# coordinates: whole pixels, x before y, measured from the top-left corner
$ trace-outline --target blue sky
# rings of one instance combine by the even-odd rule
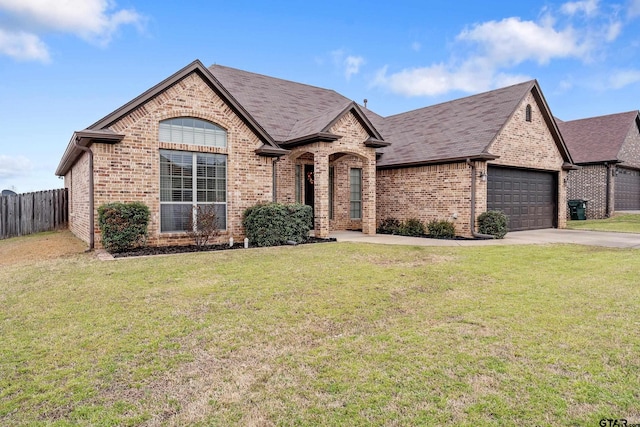
[[[219,64],[335,90],[358,102],[368,98],[368,108],[386,116],[537,78],[554,115],[568,120],[640,109],[640,0],[601,1],[403,1],[369,3],[352,0],[312,2],[274,0],[267,2],[236,0],[232,2],[208,1],[164,2],[137,0],[0,0],[0,188],[23,192],[56,188],[64,186],[54,173],[69,138],[197,58],[206,65]]]

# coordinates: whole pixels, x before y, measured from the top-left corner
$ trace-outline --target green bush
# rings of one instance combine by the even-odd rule
[[[290,241],[300,243],[307,240],[309,231],[313,228],[313,216],[311,207],[303,204],[291,204],[269,203],[267,204],[259,204],[245,210],[243,217],[243,223],[246,235],[250,242],[258,246],[272,246],[285,244]]]
[[[425,233],[425,227],[423,223],[419,220],[415,218],[411,218],[401,223],[399,234],[407,236],[423,236]]]
[[[102,244],[107,251],[112,252],[122,252],[129,249],[145,245],[148,232],[147,228],[149,223],[150,213],[147,206],[138,202],[131,203],[111,203],[102,205],[98,209],[98,222],[102,237]]]
[[[397,219],[392,217],[388,217],[390,218],[383,219],[380,224],[377,230],[377,233],[384,234],[399,234],[401,227],[401,222]]]
[[[455,237],[455,227],[454,223],[446,220],[432,220],[427,224],[427,228],[430,236],[434,238],[438,238],[449,239]]]
[[[507,233],[507,229],[508,217],[501,211],[488,211],[481,214],[478,218],[478,228],[480,233],[491,235],[498,239],[502,239]]]

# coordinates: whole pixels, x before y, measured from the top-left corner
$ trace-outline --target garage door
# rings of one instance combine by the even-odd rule
[[[556,173],[497,167],[488,167],[488,176],[487,210],[501,210],[508,216],[509,220],[508,226],[511,231],[556,227],[557,208],[556,183]]]
[[[640,210],[640,171],[623,168],[617,168],[618,175],[615,178],[615,210]]]

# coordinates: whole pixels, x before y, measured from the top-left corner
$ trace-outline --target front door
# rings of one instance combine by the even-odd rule
[[[304,195],[305,193],[304,200],[305,204],[311,206],[313,210],[314,204],[314,165],[304,165]]]

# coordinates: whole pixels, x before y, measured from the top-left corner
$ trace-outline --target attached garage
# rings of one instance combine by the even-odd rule
[[[513,168],[488,166],[487,193],[487,210],[502,210],[509,218],[508,226],[510,231],[550,228],[557,227],[557,173],[552,172]]]
[[[622,210],[640,210],[640,171],[626,168],[618,167],[615,179],[615,208],[617,211]]]

